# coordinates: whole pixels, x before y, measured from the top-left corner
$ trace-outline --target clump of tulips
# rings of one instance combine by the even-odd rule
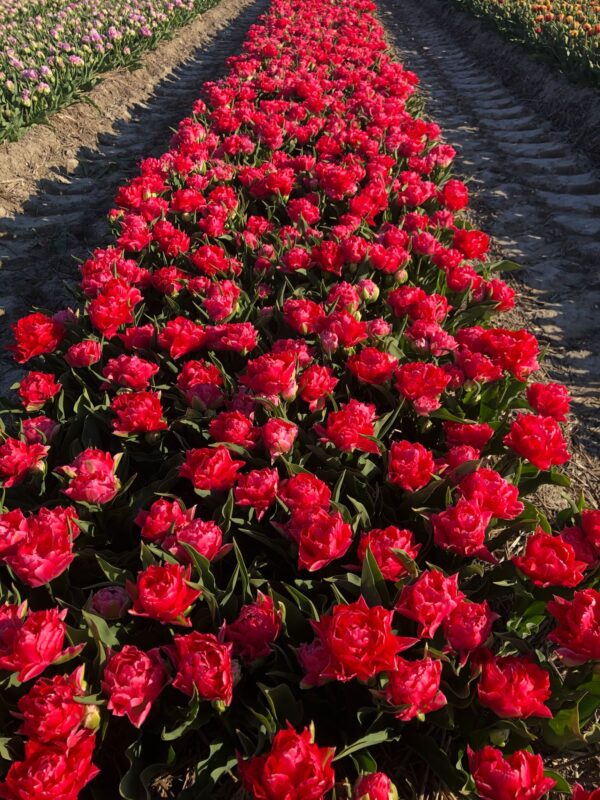
[[[567,791],[566,779],[543,768],[546,754],[591,746],[598,740],[600,633],[600,512],[569,500],[550,520],[533,499],[542,483],[566,487],[568,391],[539,377],[540,348],[533,334],[501,323],[515,296],[488,251],[488,237],[464,221],[469,191],[449,173],[455,151],[441,140],[439,127],[413,113],[416,76],[391,59],[369,0],[274,0],[221,80],[208,83],[163,156],[142,161],[139,175],[119,190],[111,215],[115,241],[84,261],[74,307],[52,315],[37,310],[14,325],[13,357],[29,371],[17,385],[0,446],[0,571],[0,676],[5,714],[2,798],[157,797],[157,781],[179,799],[231,797],[238,787],[257,800],[389,800],[411,796],[411,776],[429,768],[450,791],[492,800],[514,797],[536,800],[550,790]],[[575,800],[585,800],[593,786],[577,786]]]

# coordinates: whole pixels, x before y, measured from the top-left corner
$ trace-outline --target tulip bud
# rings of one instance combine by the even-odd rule
[[[126,591],[123,587],[115,585],[102,588],[96,592],[92,598],[91,607],[92,612],[106,619],[112,620],[122,618],[125,614],[130,602],[129,597]]]
[[[294,380],[285,390],[281,392],[282,399],[288,402],[295,400],[298,390],[298,383]]]
[[[97,705],[91,704],[85,706],[85,715],[83,723],[83,727],[88,730],[95,731],[99,728],[101,720],[100,710]]]
[[[358,288],[362,299],[369,303],[376,302],[379,297],[380,293],[379,287],[371,279],[363,279],[358,284]]]
[[[325,331],[320,335],[320,340],[323,351],[327,354],[331,354],[337,351],[339,345],[339,341],[338,336],[334,333],[330,331]]]
[[[384,319],[380,317],[369,321],[368,324],[368,332],[371,337],[375,337],[386,336],[390,334],[392,330],[392,326]]]
[[[398,800],[398,793],[396,787],[385,773],[380,772],[361,776],[354,785],[352,800]]]
[[[227,704],[222,700],[216,700],[211,702],[212,708],[219,714],[224,713],[227,709]]]
[[[296,425],[286,420],[271,418],[261,429],[262,438],[265,446],[268,449],[271,459],[284,454],[289,453],[293,446],[298,433],[298,429]]]

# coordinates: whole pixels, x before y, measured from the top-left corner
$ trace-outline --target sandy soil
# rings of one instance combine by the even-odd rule
[[[481,27],[481,23],[441,0],[380,0],[380,15],[400,59],[419,75],[429,114],[441,125],[445,139],[458,149],[457,171],[468,177],[474,210],[480,224],[495,237],[497,252],[525,267],[517,276],[521,322],[534,332],[547,347],[546,366],[550,376],[567,384],[572,392],[575,417],[571,432],[575,447],[574,469],[576,482],[592,499],[600,489],[600,278],[597,266],[600,256],[600,171],[587,152],[591,147],[600,155],[600,129],[592,124],[600,110],[600,93],[573,87],[560,74],[532,59],[522,50]],[[579,137],[568,112],[569,97],[588,98],[590,118],[580,117],[582,128],[588,126],[586,137]]]
[[[33,126],[19,142],[0,144],[0,335],[0,394],[20,373],[3,349],[9,339],[9,324],[35,305],[54,310],[70,302],[72,295],[64,283],[78,280],[77,259],[84,259],[91,250],[107,241],[110,231],[105,217],[118,186],[134,173],[141,158],[160,153],[166,148],[171,132],[190,109],[203,83],[224,71],[226,58],[240,49],[248,29],[266,6],[266,0],[224,0],[142,58],[142,68],[132,72],[122,70],[108,73],[83,101],[55,114],[47,125]]]

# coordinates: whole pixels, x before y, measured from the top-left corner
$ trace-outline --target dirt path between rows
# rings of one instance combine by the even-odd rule
[[[189,112],[204,81],[216,78],[226,68],[226,58],[240,50],[248,29],[266,7],[266,0],[222,0],[219,5],[206,12],[142,59],[142,68],[134,72],[116,71],[108,74],[88,95],[90,102],[80,102],[54,115],[48,125],[33,126],[19,142],[0,144],[0,383],[1,395],[20,373],[4,349],[9,339],[9,324],[35,305],[54,310],[74,301],[64,282],[77,280],[77,260],[108,241],[110,232],[106,217],[117,187],[135,172],[141,158],[159,154],[167,147],[171,131]]]
[[[401,60],[418,74],[430,115],[440,124],[445,139],[458,149],[457,171],[469,177],[475,214],[483,228],[494,236],[500,253],[525,267],[518,281],[521,320],[548,348],[546,362],[550,376],[567,384],[573,396],[574,422],[571,433],[575,446],[576,483],[597,497],[600,484],[600,249],[600,172],[585,152],[591,143],[578,144],[573,130],[550,122],[551,109],[544,110],[543,91],[536,92],[535,80],[543,80],[540,65],[447,3],[439,0],[379,0],[380,17]],[[526,91],[519,91],[519,82],[506,79],[519,71],[532,77]],[[585,89],[588,104],[597,99],[598,108],[590,108],[590,119],[600,108],[600,92],[593,96]],[[559,89],[564,78],[547,74]],[[571,85],[565,82],[560,93],[566,97]],[[600,151],[600,134],[594,146]],[[557,95],[554,112],[560,103]]]

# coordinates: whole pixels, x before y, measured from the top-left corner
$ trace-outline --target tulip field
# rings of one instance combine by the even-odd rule
[[[592,754],[600,741],[600,510],[570,488],[569,390],[543,373],[543,349],[534,335],[514,322],[515,287],[502,276],[517,265],[494,256],[489,236],[471,221],[468,185],[451,171],[456,154],[436,123],[422,115],[417,76],[395,59],[372,0],[270,0],[222,77],[204,84],[161,155],[144,158],[135,177],[119,188],[109,214],[113,237],[82,262],[73,303],[57,312],[36,308],[12,324],[12,357],[24,370],[0,416],[0,798],[7,800],[226,800],[386,800],[460,797],[484,800],[599,799],[597,775],[560,767]],[[76,69],[91,76],[129,53],[138,58],[146,24],[150,41],[199,8],[194,3],[116,1],[107,19],[101,6],[48,2],[4,6],[3,48],[13,47],[4,79],[4,120],[38,113],[22,99],[44,80],[57,107],[77,83]],[[560,508],[544,505],[546,488],[562,491]]]
[[[532,0],[457,0],[458,4],[485,20],[489,20],[511,39],[525,45],[570,74],[600,86],[600,4],[592,1],[580,2],[576,0],[543,0],[537,3]]]
[[[25,0],[21,2],[0,0],[0,140],[18,137],[29,124],[43,120],[51,113],[72,102],[95,83],[103,72],[117,68],[134,66],[144,52],[155,47],[160,40],[214,4],[214,0],[117,0],[113,3],[54,0]]]

